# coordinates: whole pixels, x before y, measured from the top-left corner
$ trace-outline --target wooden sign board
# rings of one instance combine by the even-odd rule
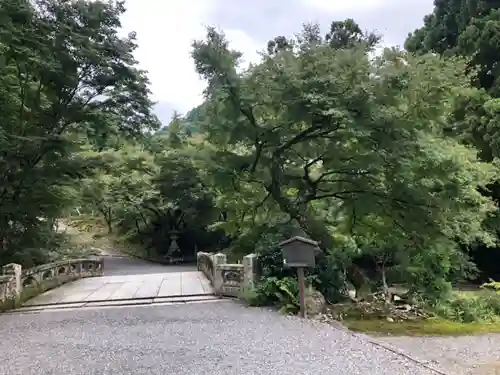
[[[317,242],[301,237],[297,236],[292,238],[279,244],[281,245],[283,252],[283,262],[285,266],[292,267],[315,268],[315,256],[319,248]]]

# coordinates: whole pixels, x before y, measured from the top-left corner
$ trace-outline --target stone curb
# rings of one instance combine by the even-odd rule
[[[384,342],[384,343],[374,339],[367,335],[363,334],[354,333],[348,330],[346,331],[353,336],[365,340],[378,347],[382,348],[391,352],[399,356],[401,356],[413,362],[434,372],[439,375],[455,375],[449,372],[446,372],[434,366],[429,364],[430,361],[426,361],[418,358],[396,347],[391,345]]]
[[[405,351],[387,343],[379,341],[376,339],[366,334],[354,332],[350,330],[339,321],[335,320],[325,320],[315,319],[315,316],[307,319],[310,322],[321,324],[326,324],[336,329],[344,332],[350,336],[369,343],[406,359],[433,372],[438,375],[456,375],[453,373],[447,372],[430,364],[431,361],[423,360]],[[301,319],[296,316],[291,316],[294,318]]]
[[[28,306],[7,312],[4,314],[28,313],[60,310],[71,310],[83,308],[119,307],[134,306],[151,306],[169,304],[184,304],[206,302],[223,301],[227,299],[211,295],[202,295],[198,296],[168,297],[145,298],[126,300],[91,301],[75,303],[67,303],[42,305]]]
[[[143,301],[170,298],[168,299],[178,300],[194,298],[199,297],[214,297],[216,294],[189,294],[191,295],[173,296],[162,296],[146,297],[130,298],[126,298],[110,300],[104,299],[83,301],[81,302],[66,302],[50,303],[46,303],[34,305],[27,305],[22,307],[25,308],[51,306],[60,306],[62,307],[66,305],[72,305],[76,303],[81,303],[85,304],[94,303],[114,303],[132,301]]]

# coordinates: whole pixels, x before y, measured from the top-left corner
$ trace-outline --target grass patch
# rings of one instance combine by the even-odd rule
[[[376,335],[411,336],[449,336],[476,335],[492,333],[500,333],[500,293],[485,289],[455,291],[449,298],[435,304],[429,305],[409,306],[400,310],[394,308],[395,306],[376,303],[351,303],[331,305],[330,311],[335,318],[343,321],[344,325],[351,330]]]
[[[494,333],[500,333],[500,320],[495,322],[481,322],[463,323],[436,318],[436,319],[417,320],[397,322],[390,322],[386,320],[379,319],[359,320],[345,320],[343,323],[346,327],[354,331],[383,336],[391,335],[394,336],[452,336],[475,335]]]
[[[481,295],[484,291],[484,290],[478,288],[477,290],[457,290],[452,292],[452,296],[456,298],[475,298]]]

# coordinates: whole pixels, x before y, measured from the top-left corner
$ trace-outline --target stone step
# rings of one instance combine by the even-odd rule
[[[134,306],[158,305],[192,303],[198,303],[223,301],[228,299],[213,295],[202,295],[198,296],[189,296],[167,297],[150,298],[140,299],[119,300],[69,303],[55,304],[23,307],[6,313],[16,313],[33,312],[76,309],[83,308],[117,307]]]

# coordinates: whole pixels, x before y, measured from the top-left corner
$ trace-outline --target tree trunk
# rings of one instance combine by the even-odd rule
[[[302,230],[314,240],[318,242],[321,249],[326,253],[332,250],[335,245],[332,234],[325,224],[311,215],[311,213],[301,209],[295,204],[281,194],[281,190],[275,185],[274,187],[270,186],[266,187],[266,189],[279,206],[282,211],[288,214],[297,221]],[[370,280],[359,267],[352,263],[349,265],[343,265],[345,268],[347,279],[353,284],[356,289],[356,295],[362,298],[371,292]]]
[[[113,232],[112,221],[113,217],[112,214],[112,210],[110,207],[106,208],[103,207],[99,209],[106,223],[108,231],[108,234],[111,234]]]
[[[379,268],[381,276],[382,285],[385,301],[386,303],[390,303],[392,298],[392,297],[389,292],[389,288],[387,282],[385,265],[385,261],[383,261],[380,265],[379,263]]]
[[[312,216],[309,212],[301,210],[292,202],[290,202],[288,198],[284,197],[279,189],[268,187],[267,189],[282,211],[288,214],[297,221],[302,230],[308,234],[313,240],[318,242],[321,249],[326,252],[333,248],[334,244],[333,238],[328,229],[323,223]]]

